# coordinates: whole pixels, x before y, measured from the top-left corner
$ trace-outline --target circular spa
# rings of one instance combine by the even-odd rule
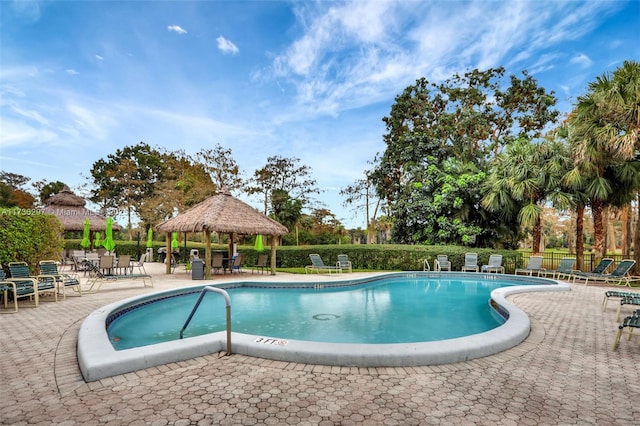
[[[78,360],[85,380],[91,381],[131,371],[227,350],[229,341],[231,352],[276,360],[314,364],[369,367],[431,365],[458,362],[493,354],[517,345],[529,335],[529,319],[524,313],[504,298],[510,294],[532,291],[565,291],[569,286],[552,280],[511,275],[467,273],[433,273],[395,273],[360,279],[306,283],[229,282],[217,284],[214,289],[202,285],[137,297],[106,306],[92,313],[82,324],[78,339]]]

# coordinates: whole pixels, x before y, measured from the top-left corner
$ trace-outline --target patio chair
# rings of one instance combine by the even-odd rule
[[[110,275],[114,273],[115,257],[112,255],[104,255],[99,257],[99,267],[100,271],[104,274]],[[93,273],[96,270],[92,270]]]
[[[499,254],[493,254],[489,256],[488,265],[482,265],[481,270],[482,272],[491,273],[504,273],[505,271],[504,267],[502,266],[502,262],[503,256]]]
[[[6,280],[16,283],[16,292],[14,293],[14,297],[29,297],[33,296],[34,300],[35,306],[39,306],[40,293],[53,293],[55,302],[57,302],[57,293],[55,284],[47,281],[40,281],[35,277],[30,275],[30,271],[28,265],[24,262],[9,262],[9,268],[11,277]]]
[[[238,253],[237,255],[232,258],[232,261],[230,269],[232,275],[234,271],[241,273],[245,260],[245,254],[243,253]]]
[[[18,307],[16,293],[16,285],[14,282],[8,281],[6,276],[4,270],[0,264],[0,291],[2,294],[5,309],[9,308],[8,307],[8,300],[10,293],[10,291],[13,296],[14,308],[14,312],[18,312]]]
[[[526,267],[524,268],[519,268],[515,269],[514,274],[519,275],[520,273],[528,275],[533,277],[534,272],[539,276],[541,271],[546,271],[542,268],[543,256],[531,256]]]
[[[591,272],[584,272],[578,271],[573,273],[571,277],[574,284],[578,280],[584,280],[587,286],[589,280],[598,280],[598,278],[603,278],[605,273],[614,261],[612,258],[603,258],[593,269]]]
[[[337,260],[336,267],[342,271],[340,272],[347,270],[352,273],[352,264],[350,260],[349,262],[348,255],[344,254],[337,256]]]
[[[264,269],[268,267],[267,262],[268,264],[268,255],[264,254],[260,254],[257,258],[256,264],[254,266],[252,270],[252,274],[255,272],[253,271],[260,270],[262,274],[263,272],[264,274]]]
[[[52,260],[44,260],[39,262],[39,269],[40,275],[36,276],[41,281],[50,280],[56,284],[58,293],[62,290],[63,300],[66,299],[66,287],[72,287],[73,290],[78,292],[79,297],[82,295],[81,288],[81,284],[77,274],[72,274],[60,273],[58,270],[57,263]]]
[[[566,257],[561,259],[559,264],[556,270],[540,270],[539,275],[549,276],[550,274],[553,279],[560,279],[560,277],[570,278],[574,272],[577,272],[573,268],[575,264],[576,258]]]
[[[319,254],[309,254],[310,259],[313,264],[305,266],[305,273],[311,273],[315,272],[319,273],[323,272],[327,272],[330,274],[333,272],[341,273],[341,270],[335,266],[331,266],[325,265],[321,258]]]
[[[215,270],[219,270],[218,271],[222,270],[223,274],[225,273],[224,262],[224,254],[222,253],[213,253],[211,259],[211,268],[215,273]]]
[[[139,261],[132,260],[130,265],[130,269],[133,273],[133,268],[138,268],[139,273],[143,274],[147,274],[144,264],[147,256],[147,252],[143,252],[145,253],[142,253],[140,258]]]
[[[90,276],[87,282],[90,286],[88,290],[90,293],[95,285],[95,284],[99,284],[95,292],[99,291],[103,283],[108,281],[129,280],[140,278],[142,278],[144,287],[147,287],[147,278],[150,282],[150,287],[154,286],[151,274],[130,274],[122,275],[104,274],[100,266],[86,260],[84,260],[90,272]],[[105,257],[111,257],[110,255]]]
[[[462,272],[469,271],[477,272],[479,271],[478,262],[478,254],[476,253],[466,253],[465,256],[465,262],[461,269]]]
[[[623,306],[627,305],[628,306],[640,306],[640,298],[636,297],[624,297],[620,300],[620,304],[617,311],[615,321],[619,321],[620,316]]]
[[[451,271],[451,263],[448,259],[447,255],[438,255],[434,262],[434,270],[437,271]]]
[[[131,255],[119,255],[117,259],[115,267],[117,275],[118,274],[122,274],[122,270],[123,271],[125,276],[130,269],[132,274],[131,257]]]
[[[621,337],[623,333],[628,334],[627,340],[630,340],[633,334],[633,328],[640,328],[640,309],[638,309],[630,316],[625,317],[624,321],[619,325],[614,342],[612,350],[613,348],[614,352],[617,348]],[[624,329],[628,328],[628,330]]]
[[[602,311],[604,312],[608,303],[609,299],[621,299],[625,297],[633,297],[640,298],[640,292],[618,291],[606,291],[603,301],[602,307]]]
[[[609,274],[604,274],[604,281],[607,283],[614,283],[618,285],[625,285],[631,287],[631,281],[640,280],[640,277],[634,277],[630,275],[630,271],[632,270],[636,263],[636,261],[631,259],[626,259],[621,261],[615,269]]]

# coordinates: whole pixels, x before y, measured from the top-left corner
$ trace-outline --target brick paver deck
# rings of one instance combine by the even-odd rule
[[[17,315],[1,308],[0,323],[0,424],[129,425],[251,425],[255,424],[368,425],[640,425],[640,338],[623,339],[615,353],[611,348],[617,327],[614,319],[618,304],[611,302],[604,314],[600,308],[605,288],[574,284],[571,292],[521,294],[509,299],[530,315],[532,327],[531,335],[519,346],[496,355],[463,363],[426,367],[388,368],[354,368],[285,363],[237,355],[228,357],[215,354],[187,361],[147,369],[90,383],[84,383],[78,369],[75,348],[79,325],[91,311],[113,301],[165,288],[196,284],[184,272],[169,276],[162,276],[163,265],[153,263],[155,289],[143,288],[141,281],[125,281],[104,285],[100,292],[55,302],[45,297],[38,308],[31,308],[24,300]]]

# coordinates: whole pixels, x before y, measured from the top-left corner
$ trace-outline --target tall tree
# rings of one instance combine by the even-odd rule
[[[219,143],[212,149],[201,149],[196,156],[196,163],[201,163],[203,167],[211,176],[211,180],[218,190],[225,187],[232,192],[239,189],[243,186],[243,181],[239,167],[234,159],[230,148],[225,149]]]
[[[106,209],[111,208],[117,210],[123,209],[126,211],[129,234],[129,239],[132,239],[131,228],[132,213],[137,213],[137,208],[144,199],[154,194],[154,186],[161,180],[166,170],[158,150],[152,148],[143,141],[134,146],[128,146],[118,150],[113,154],[108,155],[106,160],[100,159],[94,163],[90,172],[93,179],[93,187],[91,200]]]
[[[300,159],[296,158],[287,158],[279,156],[272,156],[267,158],[267,164],[262,168],[255,171],[252,180],[247,186],[248,192],[252,194],[262,194],[264,198],[264,210],[265,214],[271,213],[276,216],[281,212],[273,210],[274,207],[282,204],[269,203],[274,191],[279,191],[279,194],[286,193],[289,198],[294,201],[299,200],[304,208],[311,202],[311,194],[318,194],[320,192],[315,179],[311,177],[311,167],[304,165],[300,165]],[[270,205],[272,208],[270,213],[269,209]]]
[[[541,224],[543,209],[543,203],[548,200],[558,205],[568,206],[570,202],[570,195],[563,189],[563,179],[571,167],[571,160],[568,150],[568,146],[561,141],[546,139],[535,143],[522,137],[507,147],[506,151],[498,156],[484,185],[485,193],[481,203],[489,210],[505,216],[517,215],[520,225],[532,229],[533,238],[532,249],[533,254],[540,253],[540,248],[542,232]]]
[[[640,63],[633,61],[625,61],[622,67],[617,69],[612,75],[604,74],[588,85],[588,93],[580,97],[569,119],[572,131],[572,138],[574,145],[576,175],[586,182],[585,187],[594,222],[594,250],[600,258],[605,255],[603,210],[609,205],[622,206],[636,195],[638,190],[635,173],[637,166],[635,158],[640,146]],[[640,256],[638,252],[639,247],[635,247],[636,256]]]
[[[367,230],[366,240],[367,244],[376,244],[376,221],[383,199],[377,195],[374,184],[369,177],[370,171],[365,171],[365,178],[356,180],[353,184],[343,188],[339,191],[341,196],[346,197],[343,203],[345,207],[349,206],[359,211],[365,210],[365,218]]]
[[[518,137],[538,138],[545,126],[554,121],[559,113],[554,109],[555,97],[537,85],[535,80],[524,71],[522,79],[512,75],[508,84],[503,83],[504,68],[495,68],[484,71],[474,70],[461,75],[457,74],[440,84],[429,83],[425,78],[418,79],[415,85],[407,87],[396,99],[389,116],[384,118],[387,132],[383,137],[386,148],[371,176],[379,195],[386,200],[394,224],[393,235],[398,242],[411,242],[456,243],[465,238],[471,243],[489,244],[504,239],[504,235],[496,235],[495,216],[480,207],[480,183],[486,175],[491,158]],[[517,234],[517,230],[506,230],[508,234]]]

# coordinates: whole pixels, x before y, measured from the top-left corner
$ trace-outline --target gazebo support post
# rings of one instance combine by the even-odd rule
[[[205,231],[205,258],[204,273],[207,280],[211,278],[211,231],[207,228]]]
[[[276,275],[276,236],[271,234],[270,239],[270,265],[271,275]]]
[[[166,266],[165,270],[166,274],[171,274],[171,258],[172,254],[171,241],[171,232],[166,232]]]
[[[229,236],[228,256],[230,270],[232,270],[232,260],[234,253],[234,233],[230,231]]]

